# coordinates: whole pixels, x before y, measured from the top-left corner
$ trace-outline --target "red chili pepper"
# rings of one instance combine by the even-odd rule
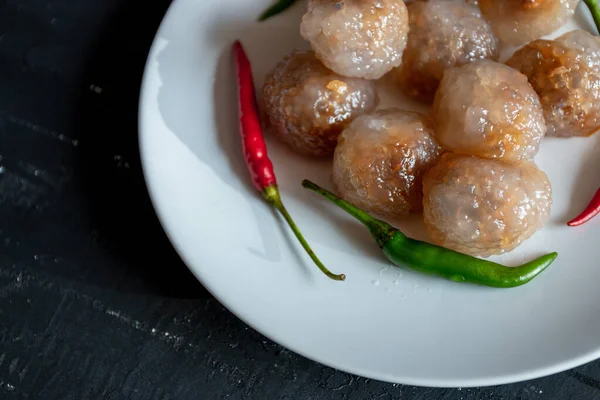
[[[240,41],[235,41],[233,45],[233,51],[236,64],[238,91],[238,103],[240,118],[240,133],[242,141],[242,146],[246,164],[254,185],[271,205],[280,212],[307,253],[322,272],[331,279],[341,281],[345,280],[345,274],[336,275],[329,271],[318,258],[307,242],[284,206],[279,191],[272,163],[267,154],[267,149],[261,126],[250,62]]]
[[[577,217],[567,223],[570,226],[578,226],[583,224],[590,220],[594,217],[600,213],[600,189],[598,189],[592,199],[588,205]]]

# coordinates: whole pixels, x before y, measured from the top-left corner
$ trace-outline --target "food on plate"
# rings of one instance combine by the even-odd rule
[[[552,203],[552,187],[547,175],[533,163],[528,161],[515,162],[446,153],[437,164],[426,173],[423,179],[424,196],[423,201],[425,226],[435,244],[472,255],[486,257],[500,254],[513,250],[530,237],[546,223],[550,216]]]
[[[508,267],[424,242],[409,238],[397,229],[383,221],[374,218],[354,205],[342,199],[308,180],[304,180],[302,184],[306,188],[315,192],[329,200],[347,212],[367,227],[387,258],[394,264],[400,266],[407,266],[419,272],[436,275],[458,282],[466,282],[500,288],[511,288],[521,286],[529,282],[551,265],[558,255],[557,253],[550,253],[517,267]]]
[[[406,45],[409,28],[407,7],[402,0],[375,0],[371,1],[359,0],[309,0],[308,9],[302,20],[300,30],[302,35],[310,44],[320,60],[330,69],[343,76],[376,79],[380,78],[402,62],[402,54]]]
[[[567,223],[570,226],[580,226],[594,218],[596,215],[600,214],[600,189],[598,189],[592,199],[588,204],[584,210],[576,217]]]
[[[297,153],[318,157],[333,157],[331,176],[336,195],[306,180],[302,185],[323,195],[364,223],[392,262],[451,279],[499,287],[513,287],[528,283],[556,259],[555,252],[514,269],[479,259],[512,251],[542,228],[550,218],[552,206],[552,186],[548,177],[533,161],[546,134],[553,136],[588,136],[600,129],[600,38],[578,29],[551,40],[541,39],[564,25],[574,14],[578,0],[308,0],[300,25],[300,34],[309,44],[312,51],[293,51],[284,58],[267,77],[262,92],[265,113],[275,135]],[[403,110],[388,102],[381,110],[374,81],[388,74],[410,98],[433,105],[429,114]],[[433,244],[416,241],[367,213],[395,219],[422,211],[425,226]],[[258,186],[267,199],[280,210],[317,265],[332,279],[344,280],[345,276],[332,274],[318,261],[283,208],[279,194]],[[600,188],[586,208],[567,225],[579,226],[600,213]],[[274,0],[274,4],[261,17],[261,21],[288,8],[295,0]],[[506,63],[498,62],[502,45],[521,46]],[[597,24],[600,29],[600,1],[584,0]],[[392,96],[383,96],[384,101],[392,101]],[[268,166],[261,169],[272,175]]]
[[[347,78],[330,71],[317,59],[313,51],[294,51],[286,56],[266,79],[263,89],[263,97],[264,105],[275,135],[298,153],[315,157],[330,156],[334,153],[339,133],[355,118],[374,109],[378,105],[376,90],[374,82],[359,78]]]
[[[538,151],[540,142],[546,131],[544,116],[539,97],[528,82],[527,77],[518,71],[500,63],[489,60],[481,60],[459,67],[450,68],[446,71],[436,94],[432,112],[436,127],[436,139],[443,148],[457,153],[488,158],[503,158],[513,160],[532,159]]]
[[[586,136],[595,133],[600,126],[600,38],[582,30],[576,30],[565,33],[554,40],[535,40],[519,50],[507,61],[507,65],[519,70],[528,77],[529,81],[540,97],[544,110],[545,118],[548,129],[547,135],[564,137],[577,136]]]
[[[401,217],[412,211],[420,211],[422,207],[422,176],[438,159],[442,150],[434,140],[432,127],[424,114],[396,109],[384,109],[357,118],[340,136],[334,155],[332,180],[337,192],[345,199],[366,210],[388,217]]]
[[[479,0],[479,6],[482,12],[490,21],[498,37],[506,44],[517,46],[550,34],[565,24],[573,15],[580,0]]]
[[[482,17],[480,10],[475,6],[467,3],[463,0],[431,0],[414,2],[408,5],[410,28],[407,45],[404,51],[402,65],[392,72],[393,77],[410,97],[428,103],[432,101],[441,79],[446,68],[467,64],[480,59],[488,59],[497,60],[499,56],[499,43],[488,21]]]
[[[233,51],[236,67],[236,80],[238,87],[238,98],[240,135],[242,140],[242,148],[245,161],[255,187],[263,196],[284,218],[307,253],[322,272],[331,279],[341,281],[345,280],[345,275],[334,274],[328,270],[318,258],[307,242],[287,211],[282,202],[272,164],[269,158],[261,127],[254,86],[251,65],[244,48],[238,40],[233,43]]]

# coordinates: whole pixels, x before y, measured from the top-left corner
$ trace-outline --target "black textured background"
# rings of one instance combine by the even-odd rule
[[[170,2],[165,0],[0,0],[0,399],[84,400],[93,399],[195,400],[200,399],[424,399],[592,399],[600,396],[600,361],[544,379],[500,387],[443,390],[392,385],[347,375],[306,360],[263,338],[225,310],[194,279],[171,248],[156,219],[145,190],[137,148],[137,112],[138,90],[147,53],[155,32]]]

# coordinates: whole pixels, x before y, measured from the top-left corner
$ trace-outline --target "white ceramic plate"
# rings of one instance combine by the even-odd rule
[[[140,103],[141,149],[144,170],[153,202],[168,236],[189,268],[220,302],[249,325],[271,339],[304,356],[341,370],[375,379],[414,385],[451,387],[499,384],[534,378],[568,369],[600,357],[600,245],[600,219],[578,228],[568,228],[565,222],[585,205],[600,183],[600,136],[582,139],[546,139],[536,160],[554,185],[554,203],[551,222],[514,252],[494,259],[514,265],[556,249],[560,256],[550,269],[525,287],[506,290],[459,284],[389,266],[364,228],[299,184],[304,177],[328,187],[330,163],[301,159],[273,140],[267,141],[286,204],[317,253],[332,270],[348,274],[344,284],[328,280],[313,266],[280,219],[253,189],[240,154],[234,74],[230,45],[240,37],[253,63],[256,83],[259,88],[268,70],[289,51],[296,47],[307,48],[297,29],[305,4],[299,4],[287,13],[259,25],[255,18],[272,0],[176,0],[166,16],[149,55]],[[582,5],[571,23],[552,36],[574,27],[593,28]],[[410,235],[426,240],[421,221],[416,217],[400,225]],[[411,108],[417,107],[392,94],[386,99]]]

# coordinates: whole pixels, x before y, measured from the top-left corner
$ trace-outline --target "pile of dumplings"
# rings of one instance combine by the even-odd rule
[[[541,39],[565,24],[574,15],[578,0],[309,0],[300,27],[301,36],[310,44],[311,51],[294,50],[278,63],[267,77],[261,95],[273,134],[300,155],[333,158],[332,182],[337,194],[361,208],[384,218],[401,219],[412,213],[422,213],[432,243],[475,256],[486,257],[512,251],[547,223],[552,210],[552,187],[547,175],[533,162],[544,136],[568,137],[592,135],[600,126],[600,39],[583,30],[570,31],[553,40]],[[430,107],[430,113],[420,113],[395,107],[380,108],[375,82],[386,77],[396,90]],[[521,46],[506,63],[498,62],[502,46]]]

